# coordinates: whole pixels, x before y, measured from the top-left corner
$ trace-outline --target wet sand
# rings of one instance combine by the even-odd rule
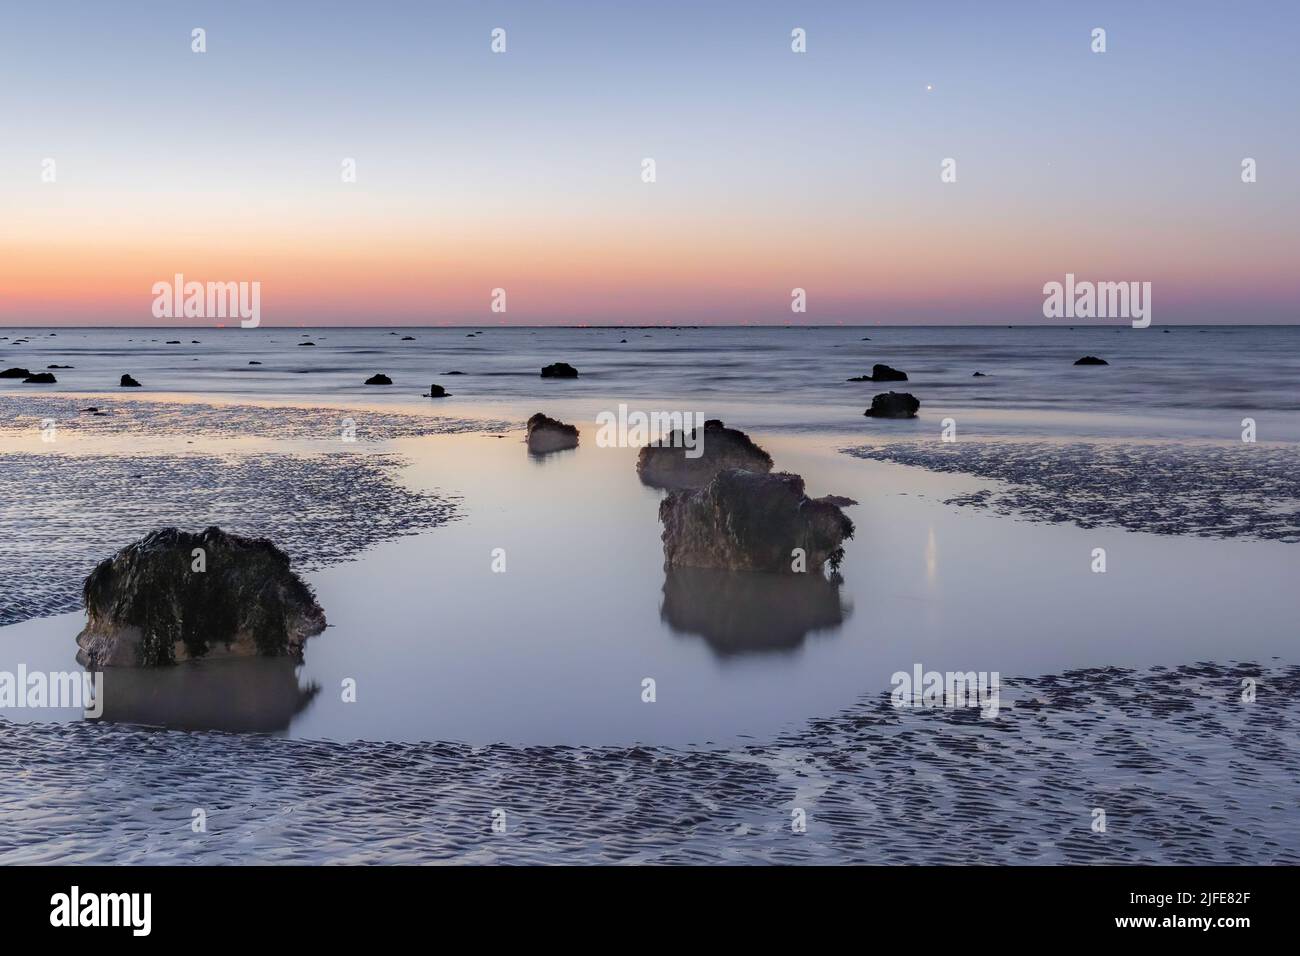
[[[1300,772],[1300,668],[1205,664],[1166,670],[1097,669],[1005,683],[999,717],[985,721],[974,711],[894,709],[886,696],[872,697],[790,734],[725,749],[470,746],[451,743],[325,743],[257,735],[164,733],[90,722],[47,727],[0,723],[0,771],[8,782],[0,799],[7,826],[0,831],[0,863],[827,863],[938,864],[1121,863],[1176,864],[1300,863],[1300,822],[1294,801]],[[1243,677],[1259,682],[1255,703],[1240,700]],[[205,832],[193,833],[194,810],[205,812]],[[1093,830],[1097,809],[1105,813],[1105,832]],[[805,833],[791,826],[801,810]]]
[[[1148,420],[1110,410],[956,407],[964,438],[941,446],[933,382],[917,421],[871,423],[839,381],[800,406],[772,394],[730,396],[720,380],[716,401],[685,394],[641,404],[696,409],[744,429],[815,494],[850,495],[858,535],[847,545],[842,581],[791,581],[663,571],[656,493],[635,479],[635,449],[597,446],[592,416],[624,398],[599,373],[572,384],[539,383],[507,346],[490,353],[499,370],[447,382],[464,395],[434,404],[401,390],[304,400],[271,393],[224,405],[184,395],[5,394],[0,437],[0,589],[0,669],[72,670],[81,615],[74,609],[83,574],[117,547],[163,524],[271,535],[315,587],[332,627],[308,643],[304,662],[213,662],[156,673],[107,674],[105,719],[87,723],[77,711],[0,711],[0,764],[12,782],[0,805],[16,825],[0,837],[3,862],[567,861],[674,862],[1297,862],[1297,687],[1292,588],[1299,566],[1293,445],[1228,446],[1220,422]],[[966,711],[900,712],[887,704],[890,675],[921,661],[927,669],[1000,672],[1006,701],[993,721]],[[579,425],[581,447],[539,459],[526,454],[520,423],[538,409]],[[190,832],[192,808],[209,810],[208,834]],[[1258,679],[1258,701],[1240,702],[1242,678]],[[970,389],[967,371],[950,367],[951,390]],[[57,420],[57,442],[41,443],[40,422]],[[1095,548],[1107,549],[1109,572],[1090,570]],[[807,833],[790,832],[793,810],[807,812]],[[646,676],[659,686],[653,706],[639,696]],[[498,806],[510,821],[505,836],[490,829]],[[684,340],[656,356],[698,355]],[[345,417],[357,424],[355,443],[340,441]],[[1095,808],[1107,812],[1106,833],[1091,830]],[[508,572],[492,571],[495,549],[507,553]],[[442,363],[449,368],[488,355],[476,351]],[[339,695],[349,679],[359,688],[355,703]],[[328,373],[358,383],[355,367]],[[475,391],[506,391],[476,404]]]

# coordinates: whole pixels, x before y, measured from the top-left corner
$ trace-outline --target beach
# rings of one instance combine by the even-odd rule
[[[1,671],[75,669],[81,582],[98,561],[158,527],[221,528],[276,540],[313,588],[330,624],[293,667],[206,660],[147,675],[105,675],[105,714],[4,708],[4,765],[21,780],[4,807],[40,823],[0,849],[4,862],[83,858],[99,862],[572,861],[639,862],[1230,862],[1229,840],[1253,839],[1258,863],[1300,860],[1300,828],[1293,823],[1296,690],[1293,596],[1300,537],[1300,333],[1295,327],[795,328],[383,328],[3,331],[5,365],[70,365],[51,386],[0,382]],[[855,528],[837,577],[794,585],[729,573],[665,571],[657,491],[637,480],[637,447],[601,447],[595,421],[618,407],[698,413],[744,431],[815,495],[847,495]],[[916,667],[1001,675],[1004,699],[997,716],[891,707],[891,679]],[[921,414],[899,422],[863,416],[880,384],[848,382],[881,361],[906,371]],[[537,410],[578,426],[578,448],[530,456],[522,423]],[[185,821],[217,800],[212,826],[238,828],[239,841],[197,840]],[[563,360],[581,370],[574,380],[541,380],[539,368]],[[522,822],[493,843],[492,809]],[[1104,356],[1107,367],[1074,367],[1081,355]],[[145,387],[115,388],[126,372]],[[1094,831],[1099,806],[1112,824]],[[394,384],[363,386],[377,372]]]

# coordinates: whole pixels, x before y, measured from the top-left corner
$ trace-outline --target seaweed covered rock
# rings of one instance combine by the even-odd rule
[[[878,394],[873,397],[871,407],[864,412],[864,416],[888,418],[908,418],[915,417],[920,407],[920,401],[909,393],[896,393],[892,391],[884,394]]]
[[[290,570],[289,557],[268,540],[243,537],[211,527],[198,534],[171,528],[156,531],[98,564],[82,586],[88,622],[77,638],[79,663],[86,667],[164,665],[195,658],[225,656],[300,656],[304,641],[325,629],[325,617],[309,586]]]
[[[676,429],[656,443],[644,446],[639,451],[636,469],[642,482],[653,487],[667,489],[691,489],[704,487],[723,469],[734,468],[765,474],[771,471],[773,464],[771,456],[740,430],[726,427],[721,420],[711,419],[705,422],[703,429],[694,429],[688,433]]]
[[[798,563],[809,573],[819,573],[825,561],[837,568],[843,556],[842,543],[854,534],[853,522],[835,504],[807,497],[802,476],[789,473],[758,473],[737,469],[724,469],[702,490],[672,492],[660,503],[659,516],[663,526],[665,569],[692,567],[799,574]],[[803,549],[802,562],[797,561],[794,549]]]
[[[527,420],[527,443],[529,452],[533,454],[545,454],[561,450],[576,448],[579,443],[579,433],[575,426],[561,422],[538,411]]]
[[[571,364],[560,362],[543,367],[540,374],[544,378],[574,378],[578,377],[578,371]]]

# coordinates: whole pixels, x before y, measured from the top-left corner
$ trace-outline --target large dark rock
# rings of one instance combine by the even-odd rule
[[[1073,364],[1077,366],[1084,365],[1108,365],[1108,362],[1100,358],[1088,355],[1079,359]]]
[[[129,374],[122,374],[120,381],[120,387],[141,387],[141,383],[136,380]]]
[[[527,420],[527,443],[529,452],[535,454],[543,454],[577,447],[579,443],[579,434],[576,427],[556,420],[538,411]]]
[[[544,378],[574,378],[578,377],[578,371],[572,366],[567,363],[561,362],[543,367],[540,374]]]
[[[659,506],[666,570],[677,567],[717,568],[727,570],[796,573],[794,549],[803,549],[805,573],[820,573],[825,561],[837,568],[843,556],[842,542],[854,534],[854,524],[836,505],[807,497],[802,477],[788,473],[765,474],[726,468],[705,487],[695,491],[678,491],[668,494]]]
[[[920,402],[909,393],[897,393],[891,392],[878,394],[873,397],[871,407],[863,413],[870,417],[895,418],[908,418],[915,417],[920,407]]]
[[[392,385],[392,380],[387,375],[380,373],[371,377],[365,381],[364,385]]]
[[[0,371],[0,379],[24,379],[28,377],[32,374],[27,368],[10,368]]]
[[[57,383],[57,379],[52,373],[46,372],[42,372],[32,374],[22,380],[24,384],[50,384]]]
[[[852,382],[863,381],[877,382],[896,381],[907,381],[908,377],[906,373],[883,364],[874,364],[871,375],[847,379]]]
[[[738,468],[757,473],[769,473],[773,465],[771,456],[740,430],[726,427],[720,419],[706,420],[702,432],[695,428],[688,434],[675,430],[655,443],[642,447],[638,453],[637,472],[642,482],[653,487],[668,489],[690,489],[704,487],[723,469]],[[688,457],[688,450],[693,455],[697,449],[701,452],[697,457]]]
[[[88,622],[77,638],[79,663],[87,667],[164,665],[195,658],[234,656],[300,656],[304,641],[325,629],[325,617],[309,586],[290,570],[288,557],[268,540],[241,537],[211,526],[199,535],[170,528],[154,532],[97,565],[82,587]],[[204,570],[195,570],[195,549],[202,549]]]

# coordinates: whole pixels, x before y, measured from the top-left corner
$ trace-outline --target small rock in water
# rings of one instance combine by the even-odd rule
[[[711,419],[705,422],[703,429],[693,429],[689,434],[676,429],[656,442],[641,448],[636,465],[638,475],[644,484],[663,489],[700,488],[707,484],[723,469],[736,468],[759,473],[770,473],[773,463],[770,455],[750,439],[743,431],[726,427],[721,420]]]
[[[401,338],[401,341],[413,341],[416,339],[412,336],[405,336]]]
[[[1100,358],[1088,355],[1081,358],[1074,363],[1073,364],[1077,366],[1084,365],[1108,365],[1108,362]]]
[[[445,375],[449,375],[449,376],[453,375],[457,376],[466,374],[464,372],[456,370],[451,370],[453,371],[449,371],[442,373]]]
[[[142,387],[140,383],[129,374],[123,374],[121,377],[119,387]]]
[[[316,343],[310,341],[298,342],[297,344],[299,347],[308,346],[315,346]]]
[[[24,379],[32,374],[28,369],[15,367],[0,371],[0,379]]]
[[[567,363],[559,362],[543,367],[541,371],[541,377],[546,378],[574,378],[578,377],[578,371],[572,366]]]
[[[836,569],[843,557],[843,541],[853,537],[854,524],[834,503],[808,498],[801,476],[788,473],[761,474],[737,469],[722,470],[705,488],[671,492],[659,505],[666,570],[679,566],[782,573],[819,573],[826,562]],[[802,559],[791,554],[795,548],[803,550]]]
[[[391,385],[392,381],[386,374],[378,373],[365,381],[364,385]]]
[[[52,384],[57,382],[56,378],[52,373],[46,372],[38,372],[30,375],[23,380],[23,384]]]
[[[890,418],[907,418],[916,417],[921,402],[909,393],[897,393],[891,392],[877,395],[873,397],[871,407],[864,412],[864,416]]]
[[[527,420],[527,443],[529,452],[535,454],[545,454],[556,451],[576,448],[580,442],[577,427],[555,420],[538,411]]]
[[[325,630],[325,616],[309,586],[290,570],[290,559],[269,540],[241,537],[211,526],[199,535],[169,528],[154,532],[100,563],[86,579],[82,589],[88,622],[77,638],[79,663],[86,667],[166,665],[189,659],[224,656],[300,656],[304,640]],[[195,569],[196,554],[202,554],[202,570]]]
[[[247,363],[250,365],[259,365],[263,364],[262,362],[254,360],[251,360]]]
[[[985,373],[978,371],[973,373],[972,377],[986,377]]]
[[[450,393],[446,392],[443,386],[435,384],[431,384],[428,397],[435,398],[449,397]]]
[[[908,377],[906,373],[883,364],[874,364],[871,375],[847,379],[852,382],[863,381],[881,382],[888,381],[907,381]]]

